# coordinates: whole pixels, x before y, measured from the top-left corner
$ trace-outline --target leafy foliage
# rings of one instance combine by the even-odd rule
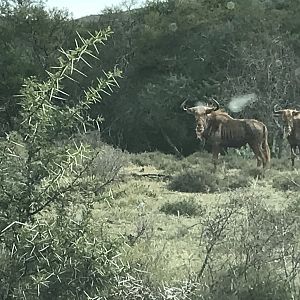
[[[12,0],[14,1],[1,1],[0,8],[1,17],[0,26],[0,34],[2,42],[0,48],[0,74],[1,78],[0,87],[1,96],[0,101],[0,106],[6,108],[1,117],[1,131],[5,131],[12,130],[16,124],[19,110],[18,99],[14,96],[18,94],[25,77],[34,76],[38,76],[41,80],[46,78],[45,69],[49,69],[53,65],[58,56],[57,49],[61,47],[70,48],[75,36],[74,21],[70,21],[68,12],[56,10],[47,11],[42,2],[29,0],[21,1]],[[80,26],[77,30],[80,31]]]

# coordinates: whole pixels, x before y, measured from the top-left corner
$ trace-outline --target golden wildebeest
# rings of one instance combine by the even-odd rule
[[[196,120],[196,134],[198,139],[204,139],[210,143],[212,147],[213,159],[214,166],[216,167],[219,154],[222,148],[232,147],[233,148],[239,148],[248,144],[253,151],[256,157],[258,167],[262,165],[265,167],[270,163],[270,151],[268,143],[268,133],[266,125],[261,122],[254,119],[234,119],[226,112],[219,110],[219,103],[213,99],[215,105],[211,106],[205,106],[185,107],[187,100],[182,103],[181,106],[184,110],[194,115]]]
[[[294,167],[296,155],[296,153],[297,147],[300,152],[300,111],[298,111],[294,109],[280,109],[278,110],[276,109],[277,105],[275,105],[273,109],[273,113],[277,116],[281,116],[284,125],[283,130],[283,134],[285,138],[286,136],[289,143],[291,151],[291,158],[292,166]]]

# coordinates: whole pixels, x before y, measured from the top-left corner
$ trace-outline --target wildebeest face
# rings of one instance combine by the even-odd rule
[[[198,139],[202,140],[204,132],[207,126],[207,123],[209,116],[213,109],[212,107],[204,106],[198,106],[196,107],[187,108],[186,110],[187,112],[192,114],[195,116],[196,124],[196,135]]]
[[[290,135],[291,132],[293,127],[293,118],[296,111],[295,110],[287,109],[283,111],[281,116],[284,124],[284,135]]]
[[[292,109],[287,109],[275,110],[275,106],[274,109],[274,115],[280,115],[282,119],[284,125],[283,130],[284,136],[288,136],[290,135],[293,128],[293,123],[295,116],[300,115],[300,112],[296,110]]]
[[[204,132],[207,126],[208,117],[211,111],[211,108],[202,106],[203,107],[196,107],[198,108],[194,110],[194,114],[196,121],[196,135],[198,139],[202,140]]]
[[[219,105],[217,101],[213,99],[215,106],[207,106],[201,105],[193,107],[189,107],[189,108],[185,106],[186,100],[181,104],[181,107],[187,112],[194,115],[196,120],[196,135],[198,139],[202,140],[204,132],[207,126],[207,122],[209,117],[209,114],[219,109]]]

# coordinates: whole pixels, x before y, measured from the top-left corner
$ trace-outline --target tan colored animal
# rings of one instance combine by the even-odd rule
[[[197,106],[188,108],[185,106],[186,102],[185,100],[181,106],[184,110],[194,115],[196,120],[196,132],[197,138],[205,140],[212,144],[213,162],[216,169],[216,167],[219,154],[222,148],[232,147],[233,148],[239,148],[248,144],[253,151],[256,157],[258,167],[262,165],[265,167],[270,163],[270,151],[268,143],[268,134],[267,127],[261,122],[254,119],[235,119],[223,111],[219,110],[219,103],[214,99],[214,106]]]
[[[291,151],[291,158],[292,166],[294,167],[295,162],[295,158],[297,157],[296,153],[297,147],[300,152],[300,111],[298,111],[294,109],[281,109],[277,110],[275,104],[273,111],[274,115],[277,116],[281,116],[284,125],[283,129],[283,133],[284,137],[286,137],[289,143]]]

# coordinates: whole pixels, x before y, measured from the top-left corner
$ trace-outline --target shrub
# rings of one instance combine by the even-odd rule
[[[103,144],[97,153],[97,155],[93,163],[88,170],[88,174],[93,175],[91,176],[97,177],[100,183],[111,182],[114,180],[121,169],[123,167],[128,164],[128,159],[125,153],[118,149],[116,149],[108,145]]]
[[[158,152],[145,152],[131,155],[131,161],[135,164],[141,166],[146,166],[151,165],[157,167],[165,165],[173,162],[173,155],[169,154],[165,154],[157,151]]]
[[[196,203],[194,199],[187,199],[189,200],[185,200],[173,202],[168,202],[164,203],[160,209],[160,211],[166,213],[164,214],[173,215],[190,216],[188,217],[194,216],[198,216],[202,214],[204,210],[204,209],[201,205]]]
[[[87,176],[89,168],[96,163],[102,171],[103,186],[109,183],[120,167],[119,161],[115,159],[113,151],[107,151],[106,156],[97,156],[97,152],[84,143],[62,144],[58,147],[53,141],[66,141],[80,128],[88,128],[98,123],[99,119],[85,118],[92,103],[99,102],[103,92],[110,91],[117,85],[116,78],[120,77],[120,71],[115,68],[113,72],[106,71],[104,77],[98,79],[96,85],[90,87],[76,99],[59,103],[58,99],[70,100],[68,90],[64,89],[66,81],[73,79],[79,80],[83,73],[79,69],[93,57],[98,53],[97,46],[102,45],[112,33],[109,28],[102,31],[91,33],[88,39],[80,37],[76,44],[75,49],[67,51],[62,50],[57,66],[52,73],[48,72],[48,79],[40,82],[35,78],[26,79],[20,94],[20,122],[16,127],[17,132],[9,134],[6,141],[0,143],[0,230],[1,242],[0,299],[77,299],[106,298],[110,288],[117,285],[117,277],[124,275],[123,266],[119,267],[118,261],[114,259],[118,256],[118,244],[110,240],[96,239],[92,215],[95,201],[92,195],[98,183]]]
[[[87,132],[84,134],[78,134],[75,138],[75,140],[77,140],[82,143],[88,144],[89,145],[93,148],[95,149],[103,147],[105,145],[102,140],[100,131],[96,130],[94,130],[92,131]]]
[[[244,170],[244,174],[247,176],[249,176],[256,179],[260,179],[264,178],[265,174],[265,170],[263,168],[259,168],[255,167],[253,168],[251,168]]]
[[[273,179],[273,183],[272,186],[278,190],[285,191],[289,191],[287,190],[294,191],[300,191],[300,178],[296,176],[290,175],[291,176],[282,174],[277,176]]]
[[[247,149],[235,149],[229,148],[227,153],[223,158],[226,168],[231,169],[246,169],[255,161],[251,159],[253,157],[253,153],[248,154]],[[247,154],[244,153],[246,152]]]
[[[201,244],[199,248],[203,259],[203,263],[197,276],[198,282],[207,285],[209,297],[202,298],[209,299],[299,299],[299,291],[298,271],[294,272],[299,262],[299,204],[296,202],[281,210],[268,207],[263,200],[267,195],[253,191],[229,194],[229,201],[219,204],[201,218]]]
[[[179,159],[175,156],[170,154],[166,154],[159,152],[152,152],[148,153],[143,153],[131,155],[131,162],[139,166],[149,166],[149,165],[153,166],[157,169],[159,169],[167,171],[167,173],[173,173],[181,169],[182,160]]]
[[[274,170],[281,171],[285,171],[290,170],[291,166],[291,164],[290,160],[287,155],[287,157],[278,159],[279,158],[272,158],[271,162],[273,171]]]
[[[250,185],[251,181],[251,180],[249,177],[242,174],[238,174],[236,175],[231,175],[227,177],[227,181],[224,180],[223,183],[226,185],[222,187],[224,188],[222,189],[227,189],[231,190],[241,188],[247,187]]]
[[[169,187],[171,190],[183,192],[192,192],[213,193],[219,191],[219,181],[218,177],[214,174],[204,170],[197,170],[191,169],[180,173],[172,178],[169,184]]]

